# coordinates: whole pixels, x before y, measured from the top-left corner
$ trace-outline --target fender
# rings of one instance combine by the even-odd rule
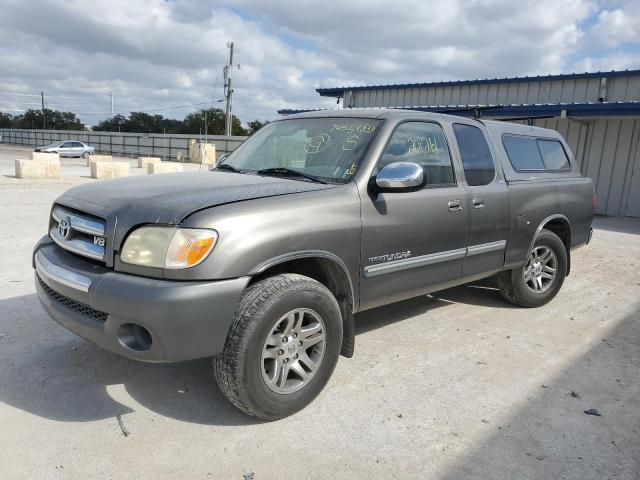
[[[334,261],[336,263],[340,266],[348,281],[352,302],[352,308],[355,312],[355,294],[350,273],[346,265],[342,259],[336,255],[330,252],[319,250],[307,250],[301,251],[293,252],[274,257],[259,264],[248,273],[249,276],[257,275],[277,265],[288,261],[307,258],[322,258]]]
[[[560,219],[564,221],[568,225],[569,231],[570,236],[571,234],[571,224],[569,220],[565,215],[561,214],[552,214],[541,221],[536,230],[531,242],[524,261],[526,262],[533,249],[535,243],[541,231],[547,223],[551,221],[556,219]],[[569,275],[571,262],[570,257],[570,244],[568,247],[565,245],[567,252],[567,276]]]
[[[353,356],[355,340],[355,321],[354,317],[355,307],[355,294],[351,277],[348,269],[344,261],[336,255],[327,251],[315,250],[307,250],[303,251],[293,252],[275,257],[261,263],[252,269],[248,275],[253,276],[264,272],[270,268],[289,261],[308,258],[320,258],[329,260],[335,263],[341,268],[347,279],[351,296],[351,309],[347,308],[341,308],[343,311],[343,337],[341,354],[349,359]]]

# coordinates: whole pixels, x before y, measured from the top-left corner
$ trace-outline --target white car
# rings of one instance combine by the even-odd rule
[[[57,153],[62,157],[77,157],[88,158],[88,156],[95,153],[95,147],[90,146],[78,141],[60,141],[48,146],[36,148],[35,151],[38,152]]]

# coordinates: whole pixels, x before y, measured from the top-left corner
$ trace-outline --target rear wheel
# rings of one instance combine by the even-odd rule
[[[567,271],[567,253],[564,245],[560,238],[552,232],[547,230],[542,230],[537,238],[525,264],[521,267],[501,273],[497,276],[501,295],[509,301],[519,306],[528,307],[537,307],[545,304],[555,297],[562,285]]]
[[[330,378],[338,359],[342,338],[342,320],[339,307],[335,298],[325,286],[310,278],[294,274],[281,274],[258,282],[250,287],[242,297],[222,353],[213,359],[214,374],[222,392],[237,408],[250,415],[267,420],[275,420],[292,414],[303,408],[317,396]]]
[[[89,154],[88,152],[84,152],[82,155],[82,158],[86,160],[87,159],[89,158]]]

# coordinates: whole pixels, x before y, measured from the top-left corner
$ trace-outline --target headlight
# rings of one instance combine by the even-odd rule
[[[202,229],[184,229],[180,228],[148,226],[139,228],[132,232],[127,238],[120,254],[121,260],[125,263],[153,267],[176,269],[191,267],[202,262],[215,246],[218,236],[217,231]]]

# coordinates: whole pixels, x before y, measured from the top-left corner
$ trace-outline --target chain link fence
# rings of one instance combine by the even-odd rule
[[[46,146],[58,141],[77,140],[96,148],[96,152],[120,156],[154,156],[169,160],[174,160],[179,157],[188,158],[190,140],[205,141],[205,135],[147,133],[102,132],[30,129],[0,129],[0,139],[2,143],[24,146],[37,147]],[[207,143],[215,143],[217,156],[230,153],[242,143],[247,137],[243,136],[230,136],[210,135],[206,137]]]

